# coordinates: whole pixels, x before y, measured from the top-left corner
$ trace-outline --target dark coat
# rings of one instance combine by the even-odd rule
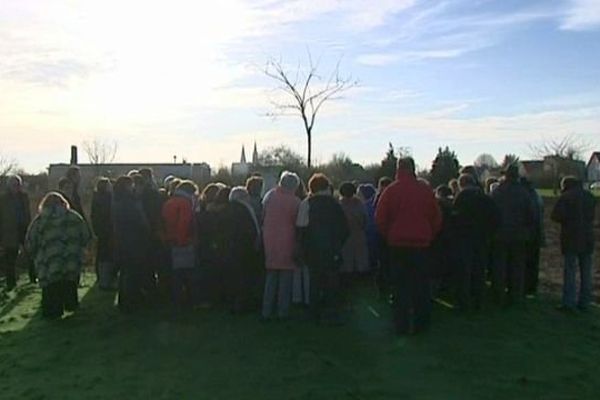
[[[120,268],[137,267],[143,268],[149,260],[149,256],[151,244],[151,235],[150,226],[139,203],[132,194],[126,196],[114,199],[112,207],[112,220],[114,232],[114,245],[115,261]]]
[[[468,242],[472,244],[477,243],[484,244],[489,240],[496,231],[500,223],[500,212],[494,201],[488,196],[478,187],[473,187],[462,190],[455,198],[453,208],[453,233],[456,240]]]
[[[491,196],[498,208],[500,213],[500,222],[496,237],[497,240],[509,242],[525,242],[531,239],[535,222],[535,209],[530,195],[525,187],[519,183],[513,180],[505,180],[492,192]]]
[[[593,225],[595,217],[595,212],[596,200],[590,192],[578,187],[576,187],[565,192],[561,195],[554,208],[551,216],[552,220],[561,224],[561,231],[560,235],[561,247],[562,254],[574,254],[591,253],[594,248],[594,232]]]
[[[304,257],[307,264],[310,268],[339,270],[342,264],[342,249],[349,235],[349,230],[344,212],[339,202],[332,197],[327,195],[316,195],[308,198],[309,208],[309,222],[307,227],[303,228],[301,238]]]
[[[94,233],[98,240],[97,247],[97,257],[99,261],[108,261],[112,260],[113,254],[112,244],[113,236],[112,211],[112,194],[109,192],[95,192],[92,199],[91,214],[91,222]]]
[[[80,195],[77,189],[74,189],[72,193],[69,195],[67,199],[69,203],[71,209],[75,211],[80,214],[80,215],[84,220],[88,220],[87,219],[84,212]]]
[[[17,248],[24,244],[25,236],[29,225],[31,221],[30,206],[29,196],[23,192],[12,193],[8,191],[0,196],[0,246],[8,248]]]

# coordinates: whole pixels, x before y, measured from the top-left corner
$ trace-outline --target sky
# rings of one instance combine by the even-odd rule
[[[462,164],[470,164],[480,153],[490,153],[500,162],[506,153],[515,153],[523,159],[533,158],[530,145],[571,134],[592,145],[589,150],[600,150],[600,0],[318,0],[220,0],[215,2],[131,0],[0,0],[0,156],[15,160],[28,172],[40,172],[52,163],[69,161],[69,147],[96,139],[118,142],[117,162],[171,162],[174,155],[192,162],[207,162],[215,169],[239,160],[242,144],[249,150],[256,141],[259,150],[285,144],[304,156],[307,144],[299,116],[270,117],[272,102],[285,100],[275,83],[263,73],[268,60],[280,61],[292,75],[305,73],[310,57],[325,80],[339,61],[340,74],[357,80],[359,84],[334,101],[325,104],[314,125],[314,162],[325,162],[335,153],[343,153],[363,164],[380,162],[390,142],[396,147],[409,148],[421,168],[429,167],[440,145],[455,150]]]

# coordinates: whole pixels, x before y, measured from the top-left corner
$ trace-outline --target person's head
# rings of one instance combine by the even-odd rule
[[[141,194],[143,191],[146,185],[146,181],[145,180],[141,174],[137,173],[130,176],[133,180],[134,184],[134,189],[136,193]]]
[[[153,170],[150,168],[143,168],[139,170],[139,174],[143,177],[147,184],[152,184],[154,181]]]
[[[248,191],[245,187],[241,186],[237,186],[233,188],[232,188],[229,195],[229,201],[232,202],[236,201],[241,202],[248,202],[250,198],[250,195]]]
[[[453,193],[449,186],[447,185],[442,184],[437,187],[435,191],[436,198],[441,199],[450,199],[453,195]]]
[[[206,204],[212,203],[215,199],[218,192],[220,188],[216,183],[209,183],[203,190],[201,196],[201,200]]]
[[[495,177],[490,177],[486,179],[485,184],[485,189],[487,194],[491,193],[491,185],[494,183],[498,182],[498,179]]]
[[[314,195],[319,192],[330,191],[331,186],[331,182],[325,174],[321,173],[314,173],[309,180],[308,184],[310,193]]]
[[[500,181],[499,181],[491,184],[489,188],[489,194],[493,193],[500,185]]]
[[[516,182],[519,178],[519,169],[517,165],[515,164],[511,164],[504,170],[503,175],[506,181],[511,181]]]
[[[458,179],[451,179],[448,183],[449,188],[452,190],[453,194],[453,195],[457,195],[460,190]]]
[[[581,181],[577,178],[574,176],[565,176],[561,181],[561,190],[564,192],[574,189],[582,187]]]
[[[18,175],[12,175],[8,177],[7,181],[7,185],[8,191],[12,193],[16,193],[22,190],[23,182],[22,183],[22,178]]]
[[[284,171],[281,175],[279,182],[279,186],[286,191],[291,193],[295,193],[300,183],[300,179],[297,174],[289,171]]]
[[[231,192],[231,188],[227,186],[226,186],[219,188],[219,190],[215,198],[214,204],[215,203],[216,204],[223,205],[228,203],[229,201],[229,196]]]
[[[463,167],[462,167],[459,172],[460,172],[460,175],[467,174],[471,175],[475,181],[477,183],[479,179],[478,174],[476,168],[472,165],[468,165]]]
[[[68,168],[65,176],[68,179],[73,183],[74,188],[76,188],[79,186],[81,179],[81,172],[79,167],[75,166],[72,166]]]
[[[368,201],[372,199],[376,194],[376,190],[374,186],[372,184],[368,183],[366,184],[360,184],[357,189],[358,192],[364,201]]]
[[[133,177],[134,176],[139,174],[139,170],[135,169],[130,170],[127,174],[127,176]]]
[[[464,173],[459,176],[458,181],[459,190],[464,190],[468,188],[476,186],[476,182],[474,176],[468,173]]]
[[[378,182],[378,188],[379,192],[382,192],[386,187],[390,185],[393,181],[390,177],[384,176],[385,177],[381,177]]]
[[[163,181],[163,188],[168,189],[172,180],[176,178],[172,175],[169,175],[165,177]]]
[[[422,177],[418,177],[417,180],[420,184],[422,184],[427,187],[433,190],[433,189],[430,182],[426,178]]]
[[[245,188],[251,197],[258,197],[261,195],[263,187],[264,181],[262,177],[260,176],[251,176],[251,177],[247,179]]]
[[[339,188],[340,195],[344,198],[350,198],[354,197],[357,191],[357,189],[354,183],[348,181],[342,183]]]
[[[58,184],[58,190],[63,193],[67,195],[71,195],[74,189],[74,185],[72,181],[66,177],[63,177],[59,179]]]
[[[402,157],[398,159],[397,164],[397,170],[398,172],[402,172],[408,174],[412,176],[416,176],[416,169],[414,159],[411,157]]]
[[[111,191],[112,189],[112,184],[109,178],[103,177],[102,177],[97,180],[96,184],[95,191],[99,193],[107,193]]]
[[[180,182],[176,188],[177,191],[180,191],[185,193],[191,196],[196,196],[198,192],[198,188],[196,184],[193,181],[189,180],[185,180],[181,182]]]
[[[134,188],[134,183],[133,179],[129,176],[120,176],[116,181],[113,189],[115,197],[118,198],[125,197],[133,194]]]
[[[178,178],[173,178],[173,179],[169,181],[169,184],[167,188],[168,194],[171,195],[173,194],[176,188],[181,182],[182,180]]]
[[[53,191],[46,194],[42,199],[38,207],[38,212],[41,213],[48,210],[60,208],[67,210],[70,208],[68,201],[59,193]]]
[[[519,179],[519,182],[520,184],[528,189],[533,189],[533,184],[527,177],[523,176],[522,175]]]

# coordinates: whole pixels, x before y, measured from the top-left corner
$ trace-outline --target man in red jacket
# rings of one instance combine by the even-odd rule
[[[381,197],[376,210],[376,222],[380,232],[390,249],[391,273],[394,297],[394,321],[397,334],[405,334],[411,332],[416,333],[426,329],[429,324],[431,309],[428,263],[428,250],[433,240],[441,228],[442,218],[441,213],[431,188],[416,179],[414,160],[409,157],[398,159],[396,181],[386,188]]]

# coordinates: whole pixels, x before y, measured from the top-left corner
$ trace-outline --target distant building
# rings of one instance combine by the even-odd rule
[[[547,156],[540,160],[530,160],[520,161],[520,173],[531,181],[536,187],[543,188],[556,188],[562,178],[568,175],[572,175],[582,180],[586,179],[586,170],[585,163],[581,161],[555,156]]]
[[[210,166],[205,162],[195,163],[184,162],[180,163],[121,163],[91,164],[87,163],[77,164],[77,150],[74,146],[71,151],[71,160],[74,163],[62,163],[50,164],[48,172],[48,182],[49,188],[56,188],[59,179],[64,176],[71,165],[76,165],[80,168],[82,179],[82,187],[87,188],[92,187],[95,183],[95,179],[100,176],[104,176],[112,178],[127,174],[130,170],[138,170],[142,168],[152,168],[156,179],[160,184],[169,174],[181,178],[190,179],[201,184],[208,182],[211,176]]]
[[[586,169],[587,181],[592,182],[600,182],[600,151],[597,151],[592,154],[588,163],[587,164]]]
[[[249,163],[247,160],[245,152],[245,148],[246,147],[242,146],[240,161],[236,163],[232,163],[231,170],[231,174],[235,177],[246,176],[253,172],[260,167],[260,165],[256,141],[254,145],[252,157],[252,161]]]

